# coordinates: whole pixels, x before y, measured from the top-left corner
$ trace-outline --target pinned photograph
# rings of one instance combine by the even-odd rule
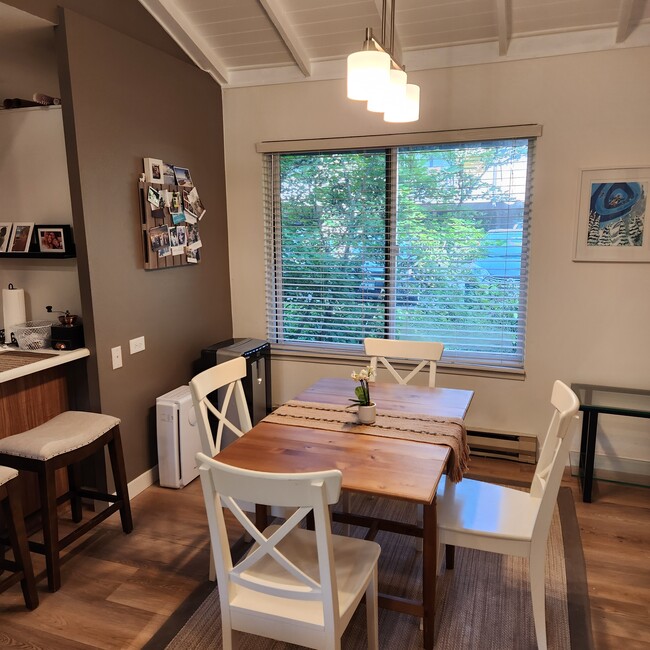
[[[203,246],[200,238],[198,225],[192,223],[188,223],[186,227],[187,229],[187,247],[191,250],[195,250]]]
[[[174,166],[174,170],[176,179],[176,184],[180,186],[193,186],[193,184],[189,170],[190,169]]]
[[[169,207],[171,214],[177,214],[181,213],[183,208],[182,204],[182,200],[181,193],[177,191],[171,191],[171,201]]]
[[[185,243],[181,244],[179,243],[178,232],[178,227],[169,227],[169,236],[171,251],[171,255],[180,255],[184,253]]]
[[[200,249],[194,249],[186,248],[186,259],[188,263],[198,263],[200,260]]]
[[[34,225],[33,223],[15,223],[8,248],[8,251],[14,253],[19,253],[28,252],[32,236]]]
[[[187,235],[186,226],[182,225],[176,227],[176,231],[178,243],[178,245],[182,247],[186,246],[187,242]]]
[[[164,161],[162,164],[163,176],[163,183],[167,185],[176,185],[176,179],[173,165]]]
[[[0,253],[7,252],[9,242],[11,234],[12,227],[12,223],[0,223]]]
[[[148,190],[147,199],[151,205],[153,209],[164,207],[164,199],[162,193],[154,187],[149,186]]]
[[[163,161],[158,159],[148,158],[144,158],[144,169],[146,182],[152,183],[163,184],[164,181],[163,176]]]
[[[198,220],[200,220],[206,211],[199,197],[198,192],[194,186],[190,191],[183,189],[183,203],[186,214],[190,214]]]
[[[59,227],[38,227],[37,232],[40,252],[46,252],[65,253],[66,251],[63,228]]]
[[[149,233],[152,251],[157,252],[159,257],[163,257],[167,255],[171,254],[169,232],[169,226],[164,225],[149,229]]]
[[[173,225],[177,225],[185,223],[186,219],[186,217],[185,213],[181,211],[181,212],[177,213],[173,213],[171,214]]]

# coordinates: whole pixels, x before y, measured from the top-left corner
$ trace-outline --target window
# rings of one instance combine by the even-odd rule
[[[266,154],[267,292],[269,335],[271,342],[298,347],[358,351],[364,337],[443,341],[445,347],[444,362],[460,364],[523,369],[526,311],[529,204],[534,138],[348,150]]]

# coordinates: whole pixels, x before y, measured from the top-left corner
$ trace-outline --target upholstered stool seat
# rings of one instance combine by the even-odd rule
[[[17,479],[18,471],[12,468],[0,466],[0,502],[14,557],[13,562],[4,558],[4,554],[0,554],[0,570],[7,570],[13,573],[0,581],[0,591],[4,591],[20,580],[26,605],[30,610],[38,606],[38,599],[25,528],[20,492],[20,486]]]
[[[0,463],[22,471],[32,471],[38,474],[43,534],[43,543],[29,541],[30,550],[45,554],[49,591],[57,591],[60,586],[60,551],[116,511],[120,511],[123,532],[128,533],[133,529],[119,428],[120,420],[111,416],[89,412],[67,411],[32,429],[0,440]],[[103,448],[108,448],[116,491],[116,495],[82,488],[80,462]],[[79,523],[82,519],[81,497],[97,500],[106,501],[111,504],[60,540],[58,536],[57,504],[63,501],[70,500],[73,521]],[[67,467],[69,491],[57,498],[55,482],[55,470]]]

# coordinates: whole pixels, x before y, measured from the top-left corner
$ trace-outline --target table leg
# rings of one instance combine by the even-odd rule
[[[594,466],[598,416],[598,412],[592,412],[589,417],[586,447],[585,452],[585,460],[583,482],[583,502],[591,503],[592,499],[591,493],[592,491]]]
[[[427,650],[432,650],[434,645],[434,628],[436,584],[437,532],[437,524],[436,501],[435,496],[433,502],[424,506],[423,519],[423,647]]]
[[[582,418],[582,426],[580,447],[579,460],[579,479],[581,483],[583,482],[586,453],[588,434],[589,427],[590,411],[583,411]]]

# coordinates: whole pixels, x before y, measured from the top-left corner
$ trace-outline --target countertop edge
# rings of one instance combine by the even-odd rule
[[[90,356],[90,350],[86,348],[79,348],[79,349],[67,351],[45,350],[38,352],[32,352],[36,356],[43,353],[52,354],[56,354],[56,357],[50,357],[12,369],[0,372],[0,383],[2,383],[26,376],[80,359]]]

